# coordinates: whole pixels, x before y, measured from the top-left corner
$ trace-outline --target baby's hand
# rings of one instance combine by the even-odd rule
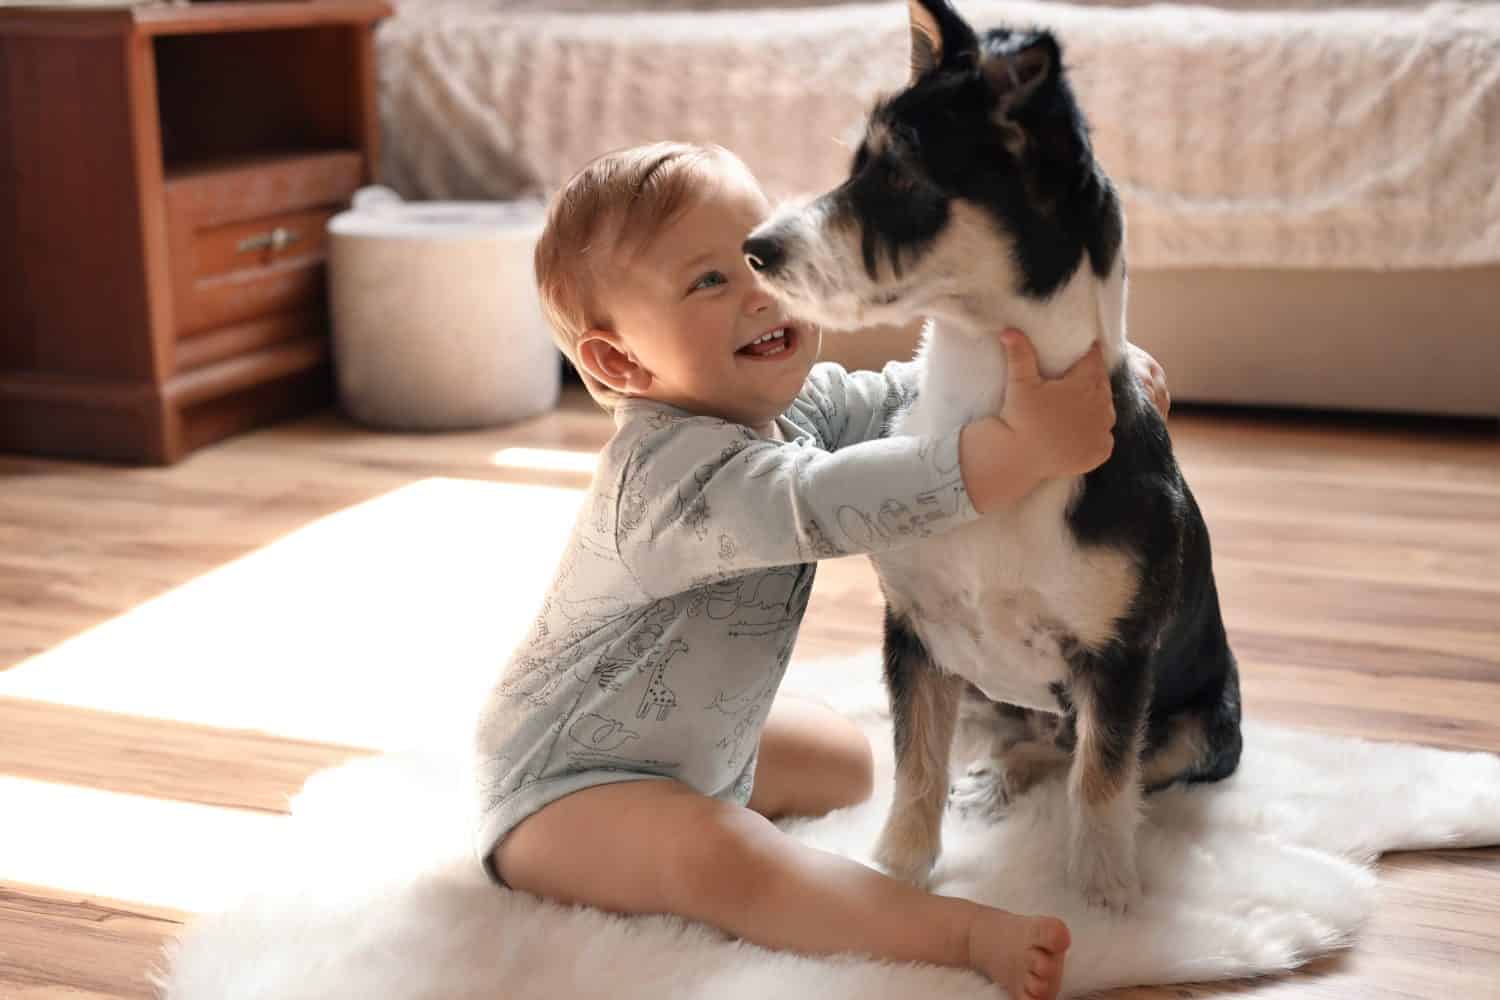
[[[1164,369],[1150,354],[1133,344],[1127,344],[1127,356],[1134,374],[1144,387],[1161,416],[1165,418],[1169,413],[1171,402]]]
[[[981,514],[1010,507],[1026,496],[1043,480],[1083,474],[1103,463],[1112,452],[1115,414],[1109,377],[1099,344],[1057,380],[1042,379],[1031,343],[1017,331],[1009,330],[1002,337],[1009,360],[1006,397],[1000,414],[978,418],[962,428],[959,446],[962,478],[974,508]]]
[[[1112,451],[1115,413],[1109,377],[1100,346],[1097,341],[1088,353],[1057,379],[1044,379],[1039,372],[1037,359],[1029,340],[1017,331],[1007,330],[1002,336],[1008,362],[1007,390],[1000,417],[1015,433],[1016,441],[1034,461],[1036,473],[1042,480],[1083,474],[1106,462]]]

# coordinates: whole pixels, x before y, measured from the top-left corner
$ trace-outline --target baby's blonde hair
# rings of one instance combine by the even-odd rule
[[[646,246],[674,216],[688,208],[693,198],[726,163],[744,169],[736,157],[721,146],[660,142],[605,153],[581,168],[551,200],[544,228],[535,247],[534,268],[543,312],[557,344],[577,370],[586,388],[601,406],[610,411],[623,397],[591,376],[580,363],[576,347],[588,329],[611,329],[611,320],[600,292],[609,277],[615,254],[627,243],[637,248]]]

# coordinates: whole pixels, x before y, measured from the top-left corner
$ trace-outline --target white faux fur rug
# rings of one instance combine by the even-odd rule
[[[533,998],[816,998],[995,997],[999,992],[973,974],[922,966],[893,966],[851,958],[823,960],[769,952],[672,918],[620,918],[546,903],[488,885],[470,854],[462,757],[456,748],[376,757],[315,775],[295,801],[281,844],[267,845],[268,869],[252,896],[191,924],[163,979],[167,1000],[303,1000],[340,998],[529,1000]],[[969,824],[950,817],[935,888],[1021,911],[1058,913],[1074,930],[1064,987],[1071,994],[1107,987],[1239,977],[1284,970],[1349,943],[1377,902],[1373,858],[1383,851],[1500,844],[1500,757],[1365,742],[1250,723],[1241,771],[1228,782],[1151,796],[1139,842],[1145,900],[1122,919],[1087,909],[1061,882],[1066,805],[1062,783],[1043,785],[1017,802],[998,825]],[[808,843],[865,860],[891,795],[889,725],[873,652],[850,663],[795,663],[783,690],[815,694],[861,721],[873,741],[881,769],[875,799],[859,807],[787,827]]]

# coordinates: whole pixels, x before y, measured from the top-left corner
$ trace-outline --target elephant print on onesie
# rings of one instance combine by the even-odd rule
[[[796,627],[812,575],[803,565],[774,568],[748,575],[708,583],[695,590],[687,612],[691,616],[703,615],[712,620],[726,623],[727,634],[732,637],[772,635]]]

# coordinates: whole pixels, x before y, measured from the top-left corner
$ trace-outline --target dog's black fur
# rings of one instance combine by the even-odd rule
[[[1173,720],[1187,713],[1198,717],[1204,727],[1208,753],[1187,770],[1152,784],[1157,788],[1177,780],[1219,780],[1235,771],[1241,750],[1238,670],[1224,630],[1213,574],[1208,530],[1173,455],[1164,421],[1124,364],[1111,375],[1116,417],[1112,457],[1085,477],[1082,493],[1067,519],[1080,544],[1112,546],[1135,553],[1145,571],[1128,617],[1118,624],[1118,640],[1109,648],[1091,651],[1077,650],[1069,658],[1077,681],[1110,693],[1101,704],[1118,706],[1117,725],[1128,726],[1138,717],[1134,704],[1143,699],[1149,705],[1144,753],[1148,757],[1168,742]]]

